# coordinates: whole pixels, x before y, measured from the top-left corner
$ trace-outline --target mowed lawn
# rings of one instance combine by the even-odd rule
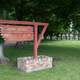
[[[53,62],[54,64],[53,68],[45,70],[29,73],[22,72],[17,69],[16,66],[16,58],[20,56],[20,57],[23,56],[32,56],[33,50],[32,45],[28,45],[27,43],[24,47],[25,48],[19,48],[19,49],[12,47],[8,47],[4,49],[4,52],[6,56],[8,56],[11,61],[9,65],[0,65],[0,80],[80,80],[80,41],[47,41],[43,43],[39,46],[39,55],[46,55],[51,56],[57,59],[53,61],[55,62]]]

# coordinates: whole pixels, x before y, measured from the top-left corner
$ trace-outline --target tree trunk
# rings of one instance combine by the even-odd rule
[[[56,38],[58,41],[59,35],[59,33],[56,34]]]
[[[62,37],[63,35],[61,32],[61,40],[64,38]]]
[[[71,38],[70,33],[70,31],[68,35],[70,41]]]
[[[80,40],[80,31],[78,34],[78,40]]]
[[[50,40],[52,40],[53,34],[51,31],[50,36]]]
[[[0,44],[0,59],[3,58],[4,58],[3,49],[3,44]]]
[[[3,51],[3,44],[0,44],[0,64],[5,64],[9,63],[9,59],[4,56]]]
[[[65,33],[65,38],[67,41],[67,33]]]
[[[7,10],[3,10],[3,19],[7,19],[8,18],[8,14]]]

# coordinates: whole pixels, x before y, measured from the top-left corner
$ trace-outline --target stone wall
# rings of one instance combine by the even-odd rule
[[[38,56],[38,60],[36,64],[34,57],[21,57],[17,58],[17,65],[18,69],[19,69],[25,72],[29,72],[41,70],[49,68],[52,68],[52,59],[53,61],[52,57],[45,56],[41,55],[43,56]]]

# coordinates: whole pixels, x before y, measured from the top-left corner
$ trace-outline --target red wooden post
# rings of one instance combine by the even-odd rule
[[[37,36],[38,32],[38,25],[36,23],[34,26],[34,58],[37,63],[38,59],[38,46],[37,48],[38,42],[37,44],[38,40],[38,34]]]
[[[43,29],[39,37],[38,43],[37,47],[38,47],[40,43],[44,36],[44,34],[48,25],[47,23],[43,28]]]

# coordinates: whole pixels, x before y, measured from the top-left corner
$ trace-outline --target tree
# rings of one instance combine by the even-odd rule
[[[58,27],[58,26],[62,25],[62,27],[59,27],[60,30],[54,30],[57,31],[61,31],[63,27],[63,25],[65,25],[66,22],[67,26],[64,27],[69,27],[68,21],[69,22],[70,22],[72,18],[73,13],[74,15],[77,14],[77,13],[80,9],[80,1],[78,0],[64,0],[66,1],[62,0],[13,0],[15,1],[9,0],[2,0],[0,1],[6,5],[4,6],[6,10],[9,10],[9,14],[10,12],[12,17],[13,15],[14,19],[19,20],[23,20],[38,21],[42,21],[40,22],[44,21],[45,23],[45,21],[49,23],[51,25],[48,27],[48,31],[47,34],[49,31],[51,36],[52,34],[54,29],[58,29]],[[57,18],[55,23],[54,19]],[[60,19],[60,22],[57,21]],[[2,6],[4,5],[0,5],[1,6]],[[57,23],[58,25],[56,25]]]
[[[0,34],[0,62],[1,64],[5,64],[8,63],[9,59],[8,58],[4,56],[3,50],[3,46],[4,40],[2,36]]]
[[[0,59],[3,58],[4,58],[3,51],[3,43],[4,41],[1,35],[0,36]]]

